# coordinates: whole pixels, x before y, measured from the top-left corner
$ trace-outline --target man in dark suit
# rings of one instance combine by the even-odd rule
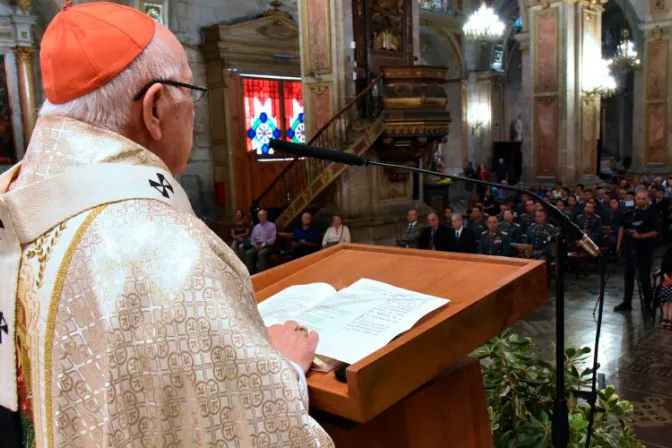
[[[464,227],[464,220],[461,214],[453,214],[452,219],[452,233],[449,246],[449,251],[453,252],[468,253],[477,253],[477,244],[476,239],[472,232],[468,228]]]
[[[398,246],[408,248],[418,248],[425,227],[417,221],[417,212],[414,208],[408,211],[407,220],[408,222],[397,241]]]
[[[424,249],[440,251],[448,251],[450,247],[451,236],[450,235],[450,230],[439,224],[439,216],[433,212],[428,215],[428,226],[424,229],[420,241],[419,248]]]

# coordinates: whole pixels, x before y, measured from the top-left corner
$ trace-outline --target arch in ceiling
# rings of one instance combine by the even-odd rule
[[[422,23],[420,28],[421,34],[423,28],[435,33],[441,40],[449,45],[456,59],[458,69],[460,78],[466,78],[468,75],[466,64],[462,50],[462,47],[460,39],[457,35],[447,30],[440,26],[428,21],[429,22]]]

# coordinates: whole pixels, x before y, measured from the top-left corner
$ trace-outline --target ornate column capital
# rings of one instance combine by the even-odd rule
[[[30,62],[32,63],[35,52],[35,48],[27,46],[17,46],[12,49],[16,55],[20,62]]]
[[[31,1],[32,0],[16,0],[16,3],[19,7],[23,13],[27,14],[30,10],[32,8]]]
[[[672,28],[672,22],[668,21],[659,21],[655,22],[650,22],[639,27],[642,32],[644,40],[660,40],[664,38],[668,38],[671,34]]]
[[[524,32],[526,33],[519,33],[514,36],[515,40],[519,41],[519,47],[521,51],[521,52],[525,52],[529,50],[530,42],[530,36],[529,32]]]

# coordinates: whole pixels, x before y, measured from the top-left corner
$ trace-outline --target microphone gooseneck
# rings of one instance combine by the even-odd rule
[[[447,174],[415,167],[384,163],[375,161],[350,153],[332,150],[309,145],[295,143],[275,139],[270,141],[269,146],[277,151],[302,157],[311,157],[343,164],[357,166],[373,165],[388,168],[400,169],[460,181],[490,186],[520,193],[525,193],[540,201],[549,217],[559,225],[569,238],[576,241],[589,254],[595,258],[601,255],[599,248],[595,242],[587,235],[565,214],[544,199],[534,193],[524,189],[512,186]]]

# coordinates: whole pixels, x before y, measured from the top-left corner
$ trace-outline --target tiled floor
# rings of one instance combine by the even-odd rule
[[[631,401],[635,407],[635,415],[632,425],[640,439],[649,447],[672,448],[672,332],[659,329],[659,312],[654,325],[651,319],[644,319],[640,310],[636,291],[633,303],[636,309],[629,313],[614,313],[612,308],[621,301],[623,292],[622,268],[618,267],[608,280],[605,298],[605,307],[599,357],[602,367],[600,371],[606,375],[608,384],[614,384],[620,396]],[[593,348],[596,321],[593,317],[593,310],[599,289],[599,276],[595,273],[577,280],[573,274],[566,277],[566,346],[580,347],[587,346]],[[553,360],[553,343],[555,339],[555,299],[552,291],[549,302],[527,318],[515,325],[513,330],[520,335],[532,337],[536,344],[536,353],[547,360]],[[659,262],[655,261],[654,268],[659,267]]]

